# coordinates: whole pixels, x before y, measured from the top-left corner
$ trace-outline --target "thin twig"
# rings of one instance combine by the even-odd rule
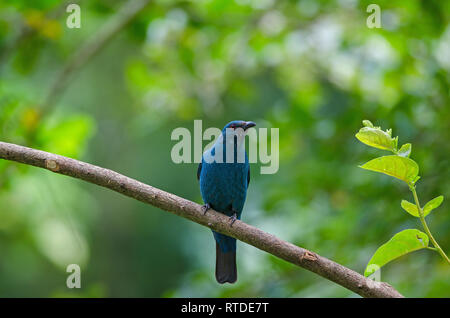
[[[415,186],[410,184],[409,186],[414,198],[416,206],[418,210],[419,217],[422,224],[426,233],[428,236],[434,247],[435,248],[428,248],[437,251],[447,263],[450,264],[450,260],[446,254],[439,245],[432,234],[427,224],[425,219],[423,210],[420,204],[417,194]]]

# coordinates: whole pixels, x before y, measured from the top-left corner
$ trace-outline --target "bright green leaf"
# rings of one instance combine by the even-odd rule
[[[392,136],[392,129],[390,128],[386,130],[386,132],[391,138]]]
[[[424,215],[425,216],[431,212],[434,209],[440,206],[442,203],[444,199],[444,196],[440,195],[442,196],[437,197],[426,203],[423,209]]]
[[[379,127],[374,128],[370,127],[362,127],[355,137],[363,143],[375,148],[392,151],[395,151],[395,139],[390,136],[389,132],[383,132]]]
[[[412,215],[416,217],[420,217],[419,216],[418,210],[416,205],[408,201],[404,200],[402,200],[401,203],[401,207],[407,212]]]
[[[365,127],[369,127],[374,128],[374,127],[371,121],[367,120],[363,120],[363,124]]]
[[[398,136],[394,138],[393,137],[394,145],[394,149],[398,149]]]
[[[440,196],[428,202],[423,208],[423,213],[424,217],[428,215],[431,211],[440,206],[443,201],[444,197]],[[412,215],[416,217],[419,217],[417,206],[414,204],[405,200],[402,200],[401,205],[403,209]]]
[[[395,155],[388,155],[390,156],[385,156],[374,159],[359,167],[364,169],[378,172],[386,174],[394,177],[404,181],[408,183],[415,181],[417,177],[419,172],[419,168],[416,162],[408,158],[403,157]]]
[[[428,247],[429,239],[425,233],[415,229],[408,229],[394,235],[388,242],[379,247],[369,262],[365,270],[364,275],[367,277],[374,273],[376,269],[380,268],[391,261],[399,257],[411,252]]]
[[[411,153],[412,144],[408,143],[403,145],[402,146],[398,152],[398,155],[404,157],[409,157]]]

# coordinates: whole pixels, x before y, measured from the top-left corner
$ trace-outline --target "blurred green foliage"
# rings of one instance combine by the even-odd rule
[[[242,220],[361,272],[377,248],[401,230],[419,226],[419,221],[401,210],[399,197],[412,199],[407,188],[387,176],[370,174],[356,167],[376,155],[360,146],[354,136],[364,118],[395,130],[395,134],[414,144],[414,160],[420,164],[422,179],[417,188],[424,201],[440,194],[450,198],[449,142],[450,138],[450,1],[377,1],[381,8],[382,29],[366,28],[367,6],[373,1],[353,0],[319,1],[230,0],[200,1],[155,0],[88,63],[82,66],[49,114],[41,116],[42,103],[57,74],[75,51],[115,14],[124,1],[81,1],[82,29],[68,29],[65,25],[67,2],[52,0],[0,0],[0,139],[69,156],[111,169],[200,203],[195,164],[175,165],[170,158],[172,129],[182,126],[192,129],[194,119],[203,119],[203,127],[221,127],[232,119],[254,120],[259,126],[280,128],[280,170],[275,175],[259,175],[257,165],[252,166],[252,180]],[[238,242],[238,283],[220,287],[214,280],[214,241],[208,229],[99,187],[30,167],[0,160],[0,296],[85,297],[113,296],[270,297],[354,297],[354,293],[247,245]],[[437,254],[422,249],[383,267],[381,278],[409,297],[448,297],[450,293],[450,269]],[[450,252],[450,216],[445,201],[440,212],[429,216],[429,225],[444,251]],[[66,289],[66,265],[72,263],[81,264],[82,289]]]

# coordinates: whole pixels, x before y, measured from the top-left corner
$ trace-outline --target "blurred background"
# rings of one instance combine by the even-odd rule
[[[448,255],[450,251],[450,103],[450,1],[377,1],[381,8],[381,28],[367,28],[367,6],[374,1],[342,0],[331,1],[219,0],[180,1],[157,0],[140,9],[136,1],[112,1],[0,0],[0,140],[45,150],[105,167],[201,204],[196,174],[197,164],[174,164],[170,158],[172,129],[180,126],[193,130],[193,119],[203,119],[203,127],[221,127],[233,119],[253,120],[261,127],[280,129],[280,170],[274,175],[260,175],[258,164],[252,165],[252,179],[242,220],[290,242],[309,249],[361,273],[377,248],[406,227],[422,229],[419,221],[400,208],[401,199],[412,200],[409,190],[400,180],[358,169],[358,165],[385,153],[360,144],[354,136],[365,118],[399,136],[399,143],[413,143],[412,157],[421,167],[418,194],[423,203],[443,193],[445,203],[427,218],[431,231]],[[214,279],[215,245],[211,232],[204,227],[97,186],[39,169],[0,160],[0,297],[357,297],[353,292],[238,241],[238,282],[233,285],[220,286]],[[409,297],[450,297],[450,269],[437,253],[421,249],[382,267],[381,278]],[[81,265],[81,289],[66,288],[66,265],[73,263]],[[77,3],[81,8],[81,28],[70,29],[66,25],[68,3]]]

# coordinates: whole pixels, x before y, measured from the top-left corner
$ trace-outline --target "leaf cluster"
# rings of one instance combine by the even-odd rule
[[[360,129],[356,136],[358,140],[367,145],[374,148],[390,151],[392,155],[383,156],[373,159],[366,163],[360,166],[360,168],[385,174],[396,178],[405,182],[415,194],[415,184],[420,178],[418,164],[410,158],[412,147],[410,143],[404,144],[398,149],[398,137],[392,137],[392,128],[384,131],[380,127],[376,127],[368,120],[363,120],[364,127]],[[427,234],[416,229],[406,229],[396,234],[387,242],[378,248],[366,267],[364,275],[369,276],[389,262],[405,254],[421,249],[428,248],[430,239]],[[422,207],[418,203],[418,201],[414,204],[406,200],[401,200],[401,207],[412,216],[419,218],[424,218],[433,210],[440,206],[444,199],[442,195],[431,200]]]

